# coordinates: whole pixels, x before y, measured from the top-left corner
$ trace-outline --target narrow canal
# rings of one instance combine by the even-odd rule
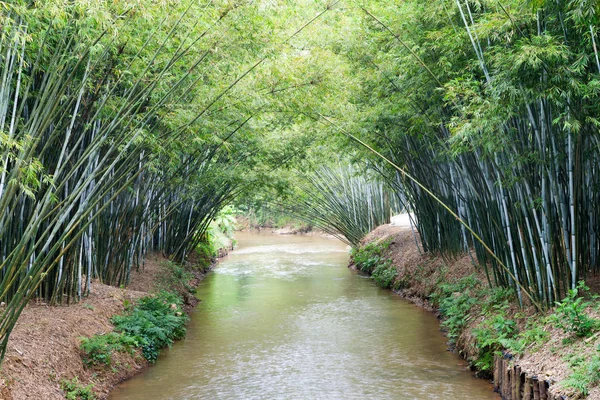
[[[239,233],[239,248],[222,261],[200,285],[197,294],[202,301],[192,313],[187,337],[161,356],[156,365],[135,378],[125,382],[112,392],[111,400],[140,399],[451,399],[470,400],[497,399],[489,383],[473,377],[459,358],[446,350],[446,343],[434,316],[388,292],[378,288],[369,280],[348,269],[348,248],[338,241],[316,237]]]

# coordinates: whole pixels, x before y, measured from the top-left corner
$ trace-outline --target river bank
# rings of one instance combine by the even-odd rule
[[[442,329],[448,337],[450,348],[467,360],[477,375],[487,379],[496,379],[495,386],[506,399],[534,398],[563,399],[600,399],[600,390],[597,385],[600,378],[600,325],[598,297],[584,288],[563,302],[564,306],[543,313],[534,311],[533,307],[519,308],[515,294],[498,289],[489,289],[485,270],[476,264],[472,255],[442,256],[422,253],[417,246],[418,238],[409,228],[384,225],[371,232],[364,240],[360,252],[355,252],[351,267],[361,269],[365,263],[374,263],[371,271],[375,280],[418,305],[436,313],[442,322]],[[376,269],[375,264],[386,265],[395,272],[393,279],[386,279],[385,268]],[[506,374],[518,374],[507,384]],[[577,330],[587,322],[590,326],[584,331]]]
[[[0,397],[4,400],[36,399],[53,400],[65,399],[65,382],[70,382],[93,394],[98,399],[105,399],[115,385],[136,375],[151,364],[142,356],[140,349],[130,352],[113,352],[110,366],[86,366],[82,359],[80,347],[81,339],[113,331],[112,317],[123,313],[140,299],[163,287],[166,282],[174,282],[172,269],[167,268],[168,260],[158,255],[149,255],[142,271],[132,272],[131,283],[127,288],[119,288],[93,282],[90,295],[80,302],[66,306],[53,306],[33,301],[24,310],[8,342],[7,352],[1,371],[2,386]],[[187,269],[193,278],[185,284],[186,289],[178,290],[184,301],[184,308],[188,313],[198,302],[192,292],[204,277],[205,271],[192,267],[194,263],[190,262]]]

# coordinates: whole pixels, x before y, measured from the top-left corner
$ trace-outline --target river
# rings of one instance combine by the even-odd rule
[[[439,323],[433,315],[389,292],[377,288],[371,280],[348,269],[348,248],[336,240],[308,236],[238,233],[239,247],[220,263],[200,284],[197,295],[202,301],[192,312],[186,338],[161,355],[156,365],[134,378],[119,385],[111,394],[110,400],[191,399],[439,399],[475,400],[498,399],[489,383],[474,377],[457,356],[447,351],[446,340],[439,330]]]

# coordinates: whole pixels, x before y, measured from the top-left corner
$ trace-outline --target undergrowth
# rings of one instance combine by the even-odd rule
[[[182,308],[182,298],[175,294],[164,290],[155,295],[142,298],[131,312],[113,317],[112,321],[115,326],[115,330],[134,340],[146,359],[151,362],[155,362],[161,349],[171,345],[173,341],[183,338],[186,332],[185,325],[188,319]]]
[[[403,284],[397,280],[398,274],[396,267],[392,263],[385,255],[391,244],[392,239],[391,238],[378,242],[371,242],[362,247],[352,250],[351,256],[358,270],[370,274],[376,284],[385,289],[397,289]]]
[[[600,321],[591,317],[586,313],[586,309],[592,305],[591,297],[588,288],[583,281],[580,281],[575,289],[569,289],[567,297],[560,302],[556,302],[556,307],[555,312],[551,317],[551,322],[568,334],[574,335],[578,337],[587,337],[600,328]]]
[[[372,274],[375,268],[386,261],[384,254],[391,244],[391,238],[382,241],[369,243],[357,249],[352,249],[351,256],[357,268],[361,271],[370,274]]]
[[[438,278],[432,285],[433,290],[429,297],[432,305],[438,308],[442,321],[441,326],[445,330],[452,346],[458,344],[466,329],[470,329],[470,345],[474,346],[474,356],[468,360],[472,368],[477,370],[480,376],[492,377],[494,357],[505,352],[515,355],[520,355],[540,349],[551,340],[550,332],[552,328],[558,328],[568,335],[562,346],[579,345],[586,343],[581,339],[588,338],[600,330],[600,320],[591,317],[588,311],[595,304],[600,304],[598,296],[592,296],[583,282],[579,282],[576,288],[568,291],[567,296],[558,303],[550,315],[539,314],[527,315],[515,308],[516,296],[513,290],[497,287],[492,289],[480,282],[476,275],[467,276],[452,282],[447,282],[446,271],[437,269]],[[353,261],[358,270],[370,274],[379,287],[396,289],[410,282],[411,277],[398,278],[397,270],[386,256],[392,239],[382,241],[369,243],[351,253]],[[600,383],[600,347],[591,355],[582,356],[577,350],[566,360],[572,371],[571,375],[560,384],[564,387],[580,396],[587,396],[590,389]],[[419,274],[427,269],[427,265],[418,267],[412,280],[425,281],[432,278],[430,273]]]
[[[81,339],[80,347],[84,363],[89,366],[110,365],[112,355],[116,352],[132,352],[134,348],[140,348],[144,357],[152,363],[156,361],[161,349],[171,345],[173,341],[183,338],[186,332],[185,325],[188,319],[182,308],[182,298],[173,292],[161,291],[156,294],[141,298],[136,306],[122,315],[116,315],[112,319],[116,331]]]
[[[65,398],[68,400],[95,400],[96,398],[92,390],[93,386],[92,384],[85,386],[79,383],[77,376],[71,380],[63,379],[60,383],[61,388],[65,393]]]
[[[132,354],[136,348],[141,350],[144,357],[152,363],[156,361],[161,349],[169,346],[176,340],[183,338],[186,332],[185,325],[189,319],[183,310],[183,300],[180,289],[192,290],[188,283],[192,275],[181,267],[173,263],[166,263],[164,267],[169,270],[159,281],[158,286],[159,291],[155,294],[141,298],[134,307],[127,300],[123,301],[126,310],[123,314],[114,316],[111,321],[115,327],[115,331],[97,335],[87,338],[81,338],[80,348],[84,364],[89,367],[106,366],[111,365],[112,357],[115,352],[128,352]]]
[[[190,283],[194,277],[193,273],[188,270],[180,264],[168,260],[161,263],[162,270],[160,274],[158,275],[155,286],[158,290],[162,290],[182,294],[186,292],[194,292],[194,288]]]
[[[596,353],[589,357],[579,354],[572,354],[566,359],[572,372],[566,379],[561,382],[561,386],[574,391],[576,395],[587,396],[590,388],[596,385],[600,382],[600,349],[597,349]]]
[[[80,348],[82,351],[82,360],[87,366],[106,365],[110,365],[113,352],[132,352],[134,347],[137,347],[139,343],[134,338],[122,333],[112,332],[81,339]]]

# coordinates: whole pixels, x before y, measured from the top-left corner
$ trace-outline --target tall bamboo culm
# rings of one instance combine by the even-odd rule
[[[457,39],[466,58],[455,58],[464,68],[457,78],[432,66],[447,54],[444,50],[416,53],[407,41],[428,41],[422,37],[403,39],[385,22],[365,9],[365,18],[386,32],[388,41],[394,42],[405,63],[401,71],[407,82],[392,79],[394,67],[380,68],[381,81],[403,96],[406,108],[400,115],[381,117],[379,128],[387,133],[372,140],[373,146],[395,166],[386,173],[387,179],[407,200],[416,217],[423,246],[428,251],[459,252],[474,248],[491,284],[512,287],[521,301],[531,300],[541,307],[551,306],[581,279],[600,272],[599,259],[600,252],[598,214],[600,179],[598,168],[600,158],[597,116],[597,96],[590,91],[597,81],[599,71],[594,34],[595,14],[586,12],[586,5],[575,2],[544,2],[532,9],[514,4],[473,7],[473,2],[454,0],[441,2],[434,18],[430,12],[419,21],[425,26],[435,18],[438,25],[427,26],[434,31],[442,25],[464,35]],[[490,20],[506,22],[495,31],[487,25]],[[416,81],[421,82],[420,94],[412,91]]]

